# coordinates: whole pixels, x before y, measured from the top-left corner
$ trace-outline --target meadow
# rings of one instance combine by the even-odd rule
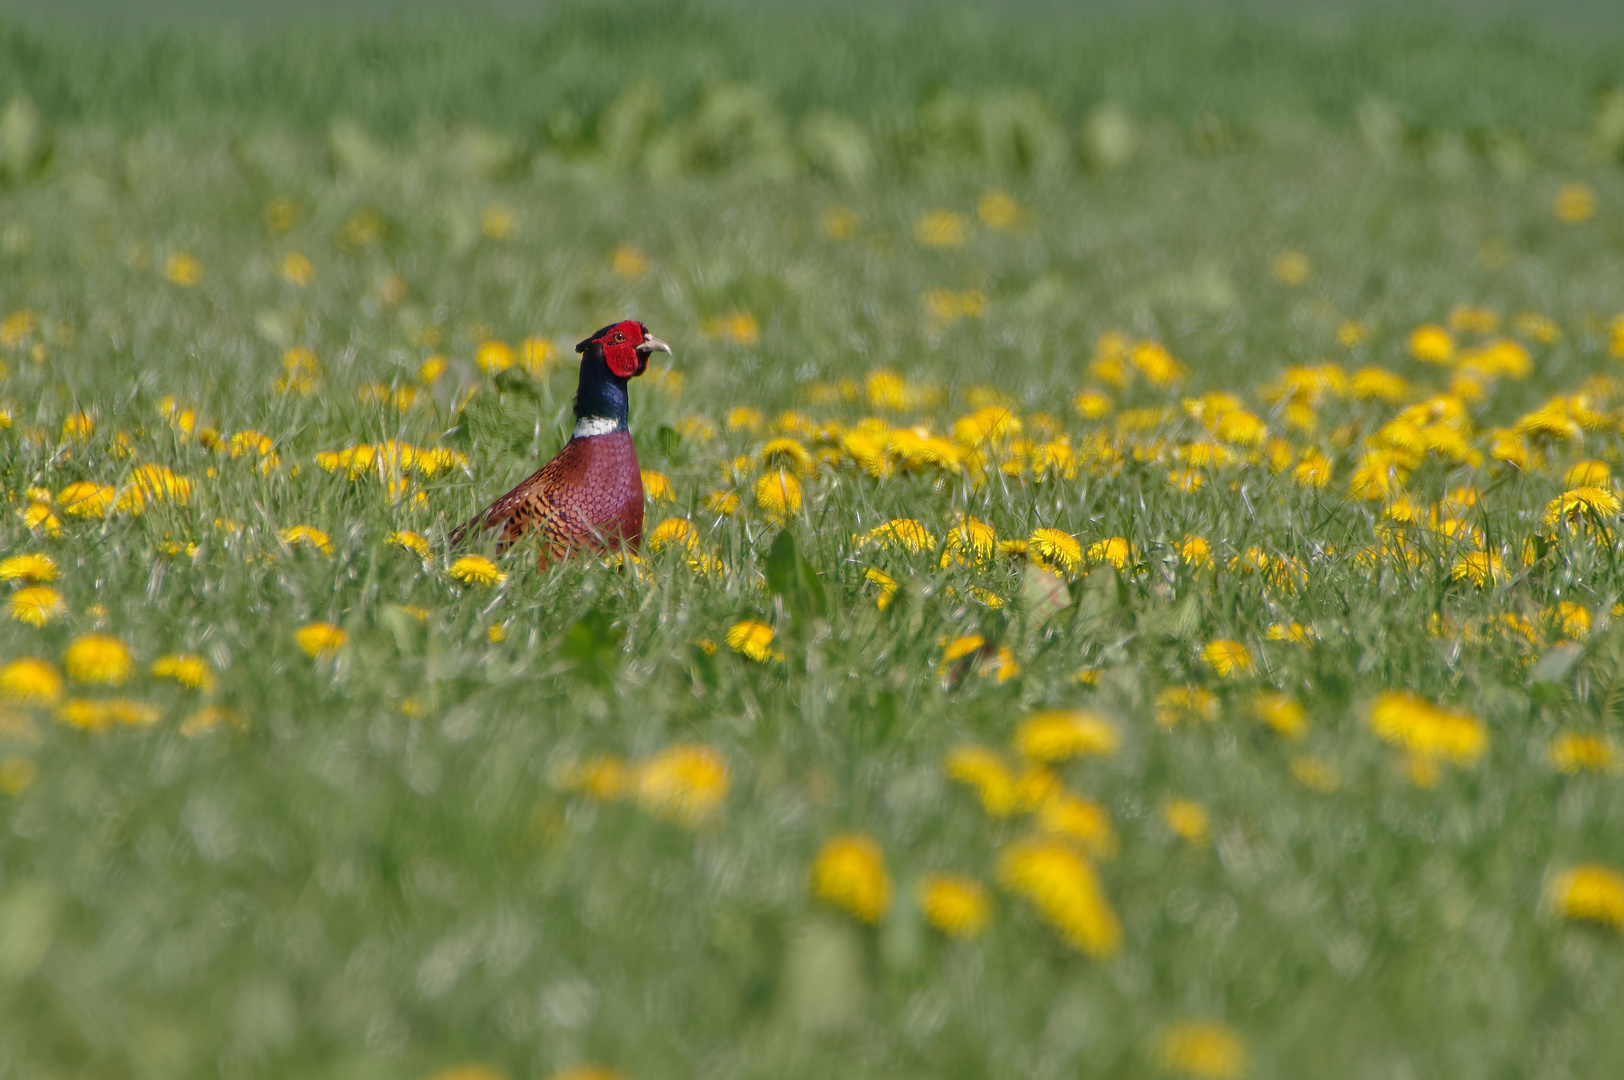
[[[0,1037],[0,1077],[662,1078],[669,1077],[1598,1077],[1624,1061],[1624,576],[1619,567],[1624,418],[1624,33],[1463,21],[1435,12],[1269,17],[1230,12],[758,11],[641,5],[396,23],[120,30],[0,19]],[[537,569],[533,549],[447,548],[446,533],[553,455],[570,431],[575,341],[629,316],[674,346],[630,391],[648,502],[642,553]]]

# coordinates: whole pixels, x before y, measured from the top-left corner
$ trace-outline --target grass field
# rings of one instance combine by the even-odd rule
[[[370,27],[128,32],[0,22],[0,463],[8,509],[0,523],[0,1077],[508,1077],[1598,1077],[1624,1061],[1624,637],[1617,473],[1624,468],[1624,36],[1397,14],[1290,20],[1236,14],[742,14],[702,7]],[[633,385],[632,426],[651,491],[642,557],[536,569],[533,554],[447,551],[444,534],[556,451],[570,428],[574,341],[624,316],[643,319],[676,353]],[[887,69],[900,39],[929,45]]]

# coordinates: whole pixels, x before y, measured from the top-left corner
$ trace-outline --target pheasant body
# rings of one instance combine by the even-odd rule
[[[587,552],[640,549],[644,511],[644,495],[639,464],[628,426],[627,380],[644,371],[650,351],[670,349],[634,321],[608,326],[576,347],[584,356],[575,410],[577,421],[572,437],[555,457],[451,535],[453,546],[470,533],[501,529],[497,550],[502,551],[526,534],[540,534],[539,567]]]

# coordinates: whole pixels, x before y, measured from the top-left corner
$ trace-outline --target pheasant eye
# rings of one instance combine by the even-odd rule
[[[614,338],[614,342],[619,343],[624,342],[624,333],[617,333]]]

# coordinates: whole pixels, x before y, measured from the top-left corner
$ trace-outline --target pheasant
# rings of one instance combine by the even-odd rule
[[[571,439],[553,459],[450,535],[453,547],[469,535],[502,527],[497,550],[504,550],[529,531],[543,534],[537,566],[544,569],[551,561],[565,559],[578,552],[614,550],[638,551],[644,515],[644,494],[638,460],[628,426],[628,380],[645,372],[651,352],[672,353],[668,345],[649,333],[641,322],[628,320],[606,326],[575,347],[582,357],[574,409],[576,420]]]

